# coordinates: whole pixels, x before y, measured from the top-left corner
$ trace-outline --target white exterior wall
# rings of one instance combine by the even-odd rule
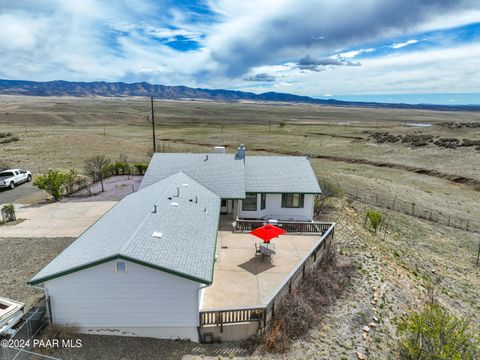
[[[50,297],[54,324],[78,327],[81,332],[117,335],[188,339],[198,341],[197,329],[199,318],[199,283],[127,261],[127,273],[119,273],[115,272],[115,261],[102,264],[48,281],[45,286]]]
[[[238,206],[239,210],[239,218],[259,218],[285,220],[306,221],[310,221],[313,219],[314,203],[314,199],[315,195],[311,194],[304,194],[304,208],[281,208],[281,202],[282,194],[266,194],[266,207],[264,210],[260,210],[261,204],[261,194],[257,194],[257,211],[242,211],[242,203],[240,199]]]

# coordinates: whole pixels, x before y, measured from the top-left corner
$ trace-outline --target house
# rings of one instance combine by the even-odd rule
[[[199,313],[205,286],[212,285],[220,212],[229,213],[235,218],[260,219],[278,219],[312,221],[314,197],[320,190],[308,160],[303,157],[246,157],[243,145],[235,154],[154,154],[139,190],[125,197],[29,281],[29,285],[42,285],[49,300],[51,321],[56,324],[73,326],[86,333],[107,334],[198,340]]]
[[[221,213],[231,213],[234,219],[251,219],[309,221],[313,219],[315,195],[321,192],[320,188],[308,158],[293,156],[246,156],[246,149],[242,144],[235,154],[217,154],[161,153],[154,154],[140,188],[144,188],[179,171],[182,171],[220,196],[222,200]]]

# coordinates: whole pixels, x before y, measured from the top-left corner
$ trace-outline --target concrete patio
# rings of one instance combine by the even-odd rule
[[[255,243],[261,242],[261,240],[247,233],[232,233],[231,220],[222,217],[221,225],[219,230],[217,246],[217,257],[214,270],[213,284],[204,290],[204,296],[201,309],[206,310],[234,307],[233,308],[261,305],[268,299],[287,276],[320,238],[320,235],[283,235],[271,241],[275,244],[277,254],[270,258],[266,257],[262,260],[262,256],[255,255]]]

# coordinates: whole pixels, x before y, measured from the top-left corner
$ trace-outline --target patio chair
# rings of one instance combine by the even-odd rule
[[[260,247],[261,246],[257,243],[255,243],[255,256],[260,255],[262,255]]]

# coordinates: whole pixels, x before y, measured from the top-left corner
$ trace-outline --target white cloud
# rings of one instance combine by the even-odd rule
[[[353,50],[351,51],[339,53],[338,55],[334,55],[346,59],[350,59],[355,57],[363,53],[369,53],[375,51],[375,49],[373,48],[367,48],[363,49]]]
[[[413,39],[412,39],[405,42],[397,43],[395,43],[391,45],[389,46],[394,49],[398,49],[406,46],[418,43],[420,41]]]
[[[464,47],[449,43],[445,53],[415,51],[416,60],[403,54],[393,57],[383,56],[379,58],[363,57],[361,66],[323,66],[323,72],[299,71],[297,63],[308,55],[313,59],[335,59],[354,64],[348,60],[380,49],[378,43],[401,35],[411,37],[409,41],[390,45],[393,50],[419,42],[419,29],[430,29],[461,25],[480,19],[480,2],[472,0],[445,1],[437,0],[372,0],[368,2],[349,0],[322,2],[315,0],[267,0],[260,2],[229,0],[209,0],[205,2],[215,14],[215,21],[191,21],[192,14],[180,7],[166,7],[166,2],[150,0],[84,1],[42,0],[26,0],[19,2],[3,2],[0,17],[0,78],[43,80],[63,79],[68,80],[147,81],[154,83],[223,88],[237,88],[264,91],[269,87],[279,91],[294,92],[308,95],[350,93],[369,91],[414,91],[432,86],[430,90],[458,88],[475,91],[479,87],[472,72],[473,57],[470,53],[475,44]],[[179,37],[199,42],[200,48],[184,53],[171,48],[168,44]],[[265,83],[248,84],[243,79],[265,73],[257,78]]]

